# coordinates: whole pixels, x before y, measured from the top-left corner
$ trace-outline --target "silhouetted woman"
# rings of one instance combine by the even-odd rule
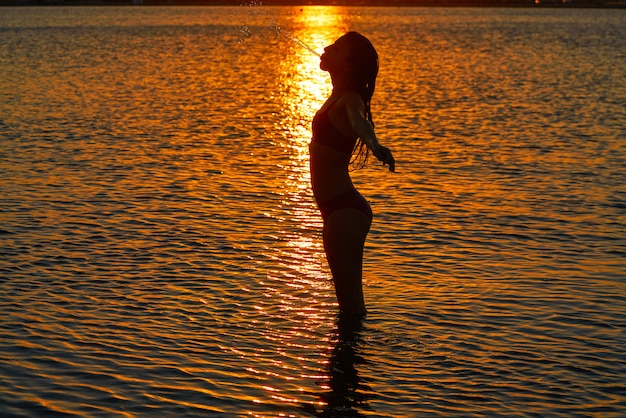
[[[325,49],[320,62],[320,68],[330,74],[333,86],[332,94],[314,117],[312,126],[313,136],[310,146],[310,164],[312,189],[324,222],[323,237],[325,253],[331,270],[341,313],[363,316],[366,312],[362,287],[362,263],[365,240],[372,221],[372,212],[368,203],[355,188],[349,175],[349,165],[361,167],[366,163],[369,150],[384,164],[389,164],[389,171],[395,171],[395,161],[389,149],[379,144],[374,131],[370,103],[375,87],[375,83],[378,72],[378,54],[368,39],[359,33],[349,32]]]

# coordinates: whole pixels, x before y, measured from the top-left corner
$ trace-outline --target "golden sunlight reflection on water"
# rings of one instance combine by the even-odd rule
[[[275,186],[282,196],[280,203],[289,219],[279,219],[279,224],[297,224],[298,228],[288,228],[276,232],[287,240],[281,249],[268,248],[268,256],[276,261],[281,271],[269,272],[268,283],[276,280],[282,282],[281,286],[271,287],[278,293],[270,296],[280,305],[280,310],[300,317],[301,324],[285,332],[270,331],[268,337],[279,341],[286,353],[293,347],[301,346],[297,341],[307,338],[321,326],[332,327],[336,305],[319,301],[321,293],[329,294],[328,270],[322,258],[321,227],[321,218],[311,195],[310,184],[308,147],[311,137],[311,121],[316,111],[321,107],[332,88],[328,74],[320,70],[318,56],[299,44],[298,40],[318,51],[338,38],[344,31],[343,18],[339,7],[329,6],[325,7],[304,7],[294,16],[292,24],[294,28],[289,35],[297,40],[287,43],[283,60],[279,63],[278,100],[281,106],[274,130],[283,133],[274,139],[274,144],[286,158],[278,165],[288,176]],[[306,365],[301,369],[294,369],[285,362],[276,363],[287,381],[305,378],[320,381],[321,387],[328,387],[327,361],[324,355],[332,349],[332,342],[326,336],[324,345],[317,345],[317,352],[296,360],[301,364],[313,363],[317,366]],[[264,384],[265,396],[281,403],[300,404],[301,398],[286,397],[283,390]],[[292,291],[299,296],[295,301],[293,294],[281,293],[279,287]],[[295,387],[296,394],[307,390],[303,387]],[[324,407],[324,402],[316,402],[318,407]]]
[[[279,65],[281,70],[279,100],[282,104],[281,116],[277,121],[276,130],[282,133],[281,143],[276,145],[283,148],[288,157],[280,167],[290,174],[283,184],[277,185],[283,194],[282,205],[289,208],[289,216],[300,225],[300,232],[279,231],[290,236],[286,251],[295,263],[293,267],[305,277],[319,278],[319,260],[311,258],[312,254],[319,254],[321,250],[321,243],[318,236],[303,232],[319,229],[321,225],[321,219],[314,203],[311,198],[308,158],[308,146],[311,136],[311,122],[316,110],[320,108],[332,89],[329,76],[319,68],[319,57],[294,42],[288,48],[283,60]],[[319,51],[342,34],[342,16],[340,7],[326,6],[328,7],[304,8],[294,18],[295,29],[290,35]],[[305,283],[308,287],[314,283]]]

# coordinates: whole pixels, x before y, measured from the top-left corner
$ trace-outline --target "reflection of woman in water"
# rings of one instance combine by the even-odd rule
[[[395,161],[389,149],[379,144],[374,132],[370,104],[378,71],[378,55],[368,39],[356,32],[349,32],[325,49],[320,62],[320,68],[330,73],[334,91],[313,119],[313,137],[310,146],[310,164],[312,189],[324,221],[323,239],[325,252],[332,274],[340,309],[343,313],[361,315],[366,313],[362,287],[362,263],[364,243],[372,221],[372,212],[369,205],[355,188],[349,175],[349,166],[353,164],[359,167],[365,164],[369,150],[384,164],[388,164],[390,172],[395,170]]]
[[[316,415],[320,418],[340,417],[347,418],[366,417],[358,409],[368,409],[368,404],[373,398],[373,392],[367,381],[359,376],[357,367],[367,362],[360,353],[363,341],[360,334],[362,325],[361,319],[345,317],[339,317],[337,340],[333,349],[328,366],[328,391],[319,395],[325,406],[323,412]]]

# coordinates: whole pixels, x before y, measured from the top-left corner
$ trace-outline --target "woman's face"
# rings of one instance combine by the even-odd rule
[[[320,60],[320,68],[325,71],[334,72],[343,70],[347,70],[349,53],[350,50],[349,45],[349,40],[345,37],[340,37],[336,42],[325,48]]]

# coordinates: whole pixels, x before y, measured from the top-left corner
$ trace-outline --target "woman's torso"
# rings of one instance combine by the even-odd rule
[[[331,96],[316,115],[313,121],[313,138],[309,146],[310,157],[311,182],[314,195],[318,202],[326,201],[354,188],[350,178],[348,168],[353,149],[357,138],[346,134],[347,127],[340,123],[342,130],[338,129],[333,122],[333,117],[341,114],[340,109],[336,108],[342,104],[337,103],[341,96]]]

